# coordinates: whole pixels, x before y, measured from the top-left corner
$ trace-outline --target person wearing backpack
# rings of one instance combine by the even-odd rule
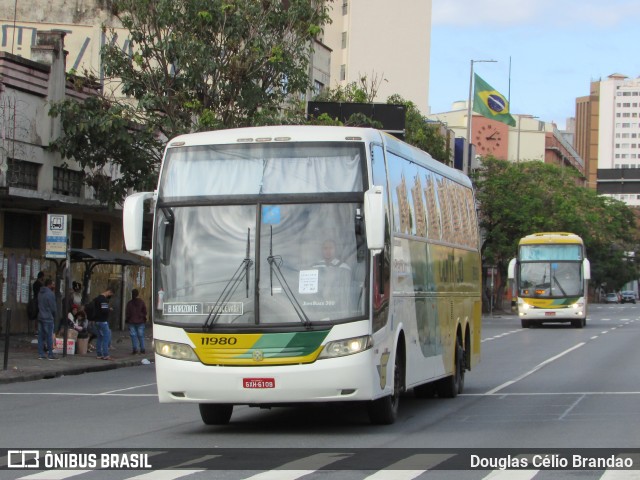
[[[111,332],[108,321],[111,308],[109,304],[109,300],[114,294],[113,289],[109,287],[102,293],[93,300],[95,311],[95,322],[97,330],[96,351],[98,359],[107,360],[114,360],[109,354],[109,347],[111,340]]]

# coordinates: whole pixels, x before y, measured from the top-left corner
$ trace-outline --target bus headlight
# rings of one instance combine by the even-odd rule
[[[367,335],[365,336],[357,337],[341,340],[329,342],[325,346],[318,359],[329,358],[333,358],[355,354],[367,350],[373,346],[373,340],[371,336]]]
[[[575,303],[571,306],[575,309],[579,309],[578,308],[582,309],[584,307],[584,303]]]
[[[199,361],[199,360],[193,349],[188,345],[180,343],[169,342],[155,339],[154,342],[156,353],[162,356],[173,359],[189,361]]]

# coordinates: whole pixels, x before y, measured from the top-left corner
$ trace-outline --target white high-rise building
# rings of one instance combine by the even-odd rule
[[[598,147],[598,169],[640,168],[640,78],[631,79],[622,75],[612,75],[600,83],[599,119],[600,123]]]
[[[640,206],[640,78],[632,78],[616,73],[604,79],[590,82],[590,95],[576,98],[576,124],[575,143],[576,149],[586,161],[586,172],[589,186],[597,189],[598,193],[611,196],[632,206]]]
[[[375,102],[385,102],[390,95],[397,94],[414,103],[424,115],[428,113],[428,104],[432,0],[403,0],[397,3],[386,0],[335,0],[330,6],[332,23],[325,27],[324,43],[331,49],[331,77],[330,88],[358,81],[365,75],[369,84],[374,83],[378,87]]]

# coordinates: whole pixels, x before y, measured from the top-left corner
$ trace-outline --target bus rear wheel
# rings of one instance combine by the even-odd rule
[[[398,416],[400,395],[403,388],[403,378],[404,372],[402,367],[402,363],[400,359],[400,352],[397,352],[394,367],[394,390],[392,394],[369,402],[368,407],[368,412],[371,423],[381,425],[389,425],[394,423]]]
[[[229,423],[233,410],[233,404],[199,404],[200,414],[203,422],[207,425],[226,425]]]
[[[458,337],[455,348],[455,362],[453,375],[442,379],[437,382],[437,392],[439,397],[446,398],[453,398],[463,391],[464,385],[465,364],[464,363],[464,352],[460,338]]]

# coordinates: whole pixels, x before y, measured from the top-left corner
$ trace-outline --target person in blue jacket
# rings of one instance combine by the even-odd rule
[[[57,313],[57,307],[55,295],[55,281],[48,277],[44,282],[43,287],[39,289],[38,296],[38,353],[40,359],[56,360],[58,357],[53,354],[53,335],[54,323]],[[47,358],[44,350],[45,344],[48,354]]]

